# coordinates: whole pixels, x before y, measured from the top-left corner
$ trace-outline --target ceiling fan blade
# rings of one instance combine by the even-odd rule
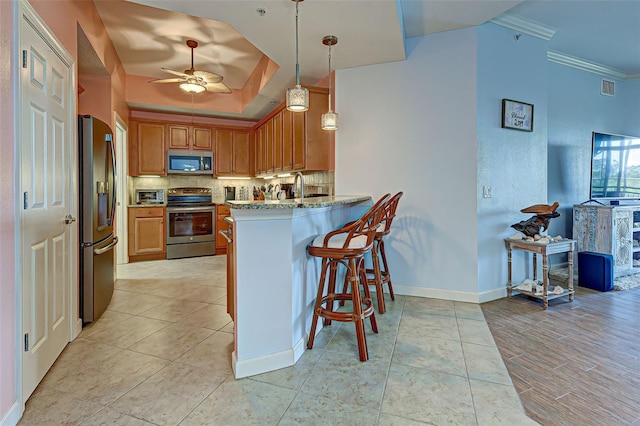
[[[162,70],[171,74],[181,77],[185,78],[189,78],[190,77],[189,75],[182,72],[175,71],[164,67],[161,67]]]
[[[222,81],[223,77],[217,74],[206,71],[203,71],[197,70],[193,72],[193,76],[195,77],[202,78],[205,82],[210,83],[218,83]]]
[[[209,83],[205,85],[205,87],[208,92],[215,93],[227,94],[232,93],[231,89],[223,83],[219,82],[217,83]]]
[[[184,82],[185,80],[185,78],[169,78],[165,79],[158,79],[149,81],[149,83],[175,83]]]

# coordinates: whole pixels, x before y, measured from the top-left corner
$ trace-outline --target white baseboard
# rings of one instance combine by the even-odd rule
[[[0,420],[0,426],[15,426],[21,418],[21,412],[20,405],[16,400],[12,405],[4,416]]]
[[[394,293],[401,295],[440,299],[474,303],[480,303],[479,294],[477,293],[440,289],[402,285],[398,285],[394,283],[393,285]]]
[[[294,346],[293,348],[275,353],[239,361],[238,362],[235,350],[232,354],[232,363],[234,374],[236,379],[255,375],[291,366],[295,364],[297,360],[301,357],[305,350],[305,338],[301,338]]]
[[[407,296],[422,297],[473,303],[483,303],[503,298],[507,296],[506,286],[479,293],[465,292],[459,291],[412,286],[393,284],[394,293]]]
[[[483,303],[504,298],[507,297],[507,291],[506,286],[479,293],[479,303]]]

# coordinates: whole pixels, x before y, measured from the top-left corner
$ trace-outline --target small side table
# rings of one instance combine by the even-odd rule
[[[508,254],[508,276],[507,291],[509,299],[512,295],[512,290],[543,301],[543,309],[548,309],[548,301],[560,297],[568,296],[570,301],[574,301],[573,272],[573,258],[576,245],[576,240],[566,239],[556,242],[552,242],[547,244],[522,240],[504,239]],[[542,255],[543,273],[543,291],[542,295],[536,295],[535,290],[530,292],[523,290],[514,289],[512,281],[512,250],[518,250],[533,253],[533,281],[537,281],[537,254]],[[548,294],[548,256],[560,253],[568,253],[568,287],[562,294]]]

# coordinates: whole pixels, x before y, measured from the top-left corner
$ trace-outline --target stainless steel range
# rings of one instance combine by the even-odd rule
[[[202,256],[215,254],[215,207],[212,201],[211,188],[168,188],[167,206],[166,210],[167,214],[167,259]]]

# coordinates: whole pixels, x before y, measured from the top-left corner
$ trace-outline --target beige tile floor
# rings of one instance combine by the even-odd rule
[[[77,339],[69,344],[28,401],[21,425],[47,425],[70,424],[93,425],[289,425],[297,424],[348,425],[526,425],[535,423],[527,418],[478,304],[399,296],[392,302],[387,294],[387,314],[377,316],[380,332],[376,336],[367,325],[370,360],[364,364],[358,361],[354,325],[335,323],[319,333],[314,349],[305,353],[295,366],[239,380],[232,376],[233,325],[226,313],[225,256],[128,264],[119,268],[115,293],[108,309],[100,320],[85,328]]]

